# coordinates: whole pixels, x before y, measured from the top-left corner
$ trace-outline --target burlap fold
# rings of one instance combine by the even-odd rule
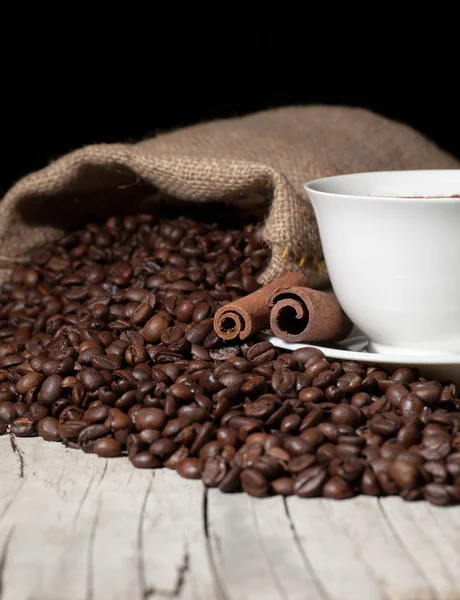
[[[271,261],[260,279],[265,284],[287,271],[302,270],[309,276],[313,286],[321,287],[327,280],[318,232],[312,208],[303,191],[303,184],[310,180],[335,174],[392,169],[458,168],[460,163],[413,129],[362,109],[344,107],[300,106],[265,111],[244,117],[210,122],[159,135],[135,144],[105,144],[88,146],[60,158],[45,168],[22,179],[5,196],[0,205],[0,275],[5,275],[14,263],[22,261],[33,247],[57,237],[65,230],[82,221],[136,208],[139,202],[155,190],[184,201],[201,202],[216,200],[241,203],[255,198],[268,199],[270,203],[263,234],[272,251]]]

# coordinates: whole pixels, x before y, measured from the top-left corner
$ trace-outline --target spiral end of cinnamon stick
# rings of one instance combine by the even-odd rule
[[[223,307],[217,311],[213,322],[214,328],[218,336],[229,341],[238,338],[243,339],[247,336],[246,332],[251,325],[245,319],[244,311],[237,312],[231,308]]]
[[[341,308],[335,295],[331,293],[322,292],[302,287],[293,286],[289,288],[279,289],[269,298],[269,305],[272,306],[270,316],[270,326],[275,336],[288,342],[298,343],[305,342],[318,342],[337,341],[346,337],[351,330],[352,324]]]

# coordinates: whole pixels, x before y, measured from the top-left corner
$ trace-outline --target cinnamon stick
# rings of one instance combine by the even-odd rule
[[[250,294],[220,308],[216,313],[214,320],[214,328],[217,334],[222,338],[226,340],[232,340],[238,338],[242,341],[251,335],[269,327],[270,312],[270,308],[267,304],[267,300],[279,287],[288,288],[295,286],[307,285],[308,280],[306,276],[295,272],[289,272],[278,279]]]
[[[297,343],[302,342],[337,341],[343,339],[349,335],[353,325],[343,311],[334,293],[332,293],[296,286],[279,287],[268,299],[267,304],[271,307],[270,320],[270,327],[274,335],[287,342]]]

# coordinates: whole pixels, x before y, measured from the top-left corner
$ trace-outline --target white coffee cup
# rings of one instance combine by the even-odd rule
[[[326,262],[333,288],[344,310],[357,327],[370,338],[370,348],[373,352],[400,354],[441,355],[460,353],[460,197],[451,197],[460,194],[460,170],[425,170],[363,173],[331,177],[308,182],[305,187],[315,210]]]

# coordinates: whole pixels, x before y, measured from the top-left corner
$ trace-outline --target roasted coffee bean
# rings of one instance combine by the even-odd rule
[[[76,440],[78,437],[81,431],[87,427],[87,423],[83,421],[71,420],[73,421],[59,421],[58,428],[58,433],[61,438],[68,440]]]
[[[307,362],[305,366],[305,374],[313,380],[323,371],[329,370],[330,365],[326,358],[319,358],[311,362]]]
[[[331,460],[328,469],[331,476],[339,476],[347,482],[353,482],[357,480],[362,476],[365,464],[363,460],[350,456],[352,457],[338,457]]]
[[[18,437],[29,437],[35,434],[36,429],[35,424],[32,418],[27,416],[25,416],[14,419],[10,425],[10,432]]]
[[[144,451],[137,454],[130,458],[131,463],[138,468],[158,468],[162,466],[162,463],[160,459],[154,456],[148,451]]]
[[[18,416],[15,409],[15,405],[11,402],[7,401],[0,401],[0,419],[7,423],[10,423]]]
[[[91,367],[87,367],[89,368],[84,368],[79,372],[77,376],[83,385],[85,389],[90,392],[98,390],[104,383],[104,378],[101,372]],[[42,386],[41,392],[46,382],[46,380]]]
[[[314,359],[323,358],[324,356],[323,352],[316,348],[306,347],[294,351],[293,356],[298,363],[301,368],[306,363]]]
[[[146,341],[152,343],[158,343],[163,333],[169,326],[169,322],[167,318],[161,315],[157,315],[150,318],[144,326],[143,331],[143,336]]]
[[[176,470],[180,476],[189,479],[199,479],[201,475],[201,465],[199,459],[195,458],[185,458],[177,465]]]
[[[95,454],[101,457],[109,458],[119,456],[122,452],[122,445],[118,440],[109,437],[105,437],[100,439],[94,443],[92,449]]]
[[[337,475],[327,481],[322,490],[322,495],[327,498],[338,499],[345,499],[353,497],[355,494],[355,492],[351,485],[346,480],[341,477]]]
[[[424,410],[425,405],[422,399],[415,393],[407,393],[401,400],[399,406],[399,411],[405,422],[409,422],[415,420],[421,416]]]
[[[246,359],[256,366],[268,363],[275,359],[277,354],[276,348],[269,342],[260,342],[253,345],[248,351],[246,355]]]
[[[267,495],[269,488],[269,484],[267,480],[262,473],[257,470],[253,468],[248,468],[243,470],[240,476],[241,486],[243,490],[247,493],[252,496],[259,497],[263,497]]]
[[[390,465],[389,473],[392,479],[403,489],[410,489],[416,486],[419,474],[419,471],[416,465],[412,463],[398,458]]]
[[[435,406],[439,400],[441,396],[443,390],[442,385],[437,382],[416,382],[411,384],[411,391],[416,393],[416,395],[422,399],[426,405],[431,406]]]
[[[377,459],[371,460],[370,464],[376,476],[378,482],[380,486],[384,493],[388,495],[397,495],[400,488],[390,474],[390,468],[392,464],[392,460],[381,458],[375,458]]]
[[[107,418],[109,414],[109,406],[102,404],[89,408],[85,413],[83,417],[84,420],[91,424],[103,423]]]
[[[295,475],[307,469],[312,466],[316,464],[316,456],[313,454],[303,454],[293,458],[288,462],[287,466],[287,470],[291,473]]]
[[[275,478],[279,477],[285,473],[285,470],[281,461],[273,456],[265,454],[267,455],[262,456],[254,462],[253,468],[264,476],[266,479],[271,480]]]
[[[79,433],[78,438],[78,443],[81,448],[84,452],[92,452],[95,442],[105,437],[109,433],[109,429],[105,425],[101,424],[94,424],[88,426]]]
[[[354,406],[342,404],[333,408],[331,412],[331,418],[333,423],[337,425],[348,425],[355,428],[359,426],[361,422],[361,414],[359,409]]]
[[[440,506],[445,506],[451,504],[452,498],[449,492],[448,486],[438,483],[430,483],[423,488],[423,495],[424,499],[435,505]]]
[[[0,435],[3,435],[7,433],[8,427],[8,423],[7,423],[1,419],[0,420]]]
[[[321,464],[327,464],[336,456],[337,452],[337,448],[334,444],[328,443],[324,443],[317,449],[316,453],[317,461]]]
[[[276,397],[268,394],[266,394],[257,399],[251,402],[248,398],[244,405],[244,412],[246,416],[264,420],[268,418],[274,411],[277,405],[276,401]]]
[[[136,414],[134,421],[135,426],[138,431],[142,431],[145,429],[152,429],[161,430],[166,425],[167,419],[165,413],[162,409],[158,408],[141,408]]]
[[[378,414],[373,417],[369,422],[369,428],[375,433],[384,437],[389,437],[397,433],[401,425],[401,421],[399,417],[393,413],[385,412],[387,413]]]
[[[289,496],[294,494],[294,482],[293,478],[289,477],[281,477],[276,479],[271,482],[271,487],[273,491],[277,494],[285,496]]]
[[[435,482],[443,484],[447,483],[447,480],[449,475],[449,471],[443,463],[439,461],[428,461],[423,464],[422,472]]]
[[[203,484],[207,487],[217,487],[221,483],[228,471],[228,466],[225,459],[219,456],[209,458],[205,461],[201,477],[202,477]]]
[[[285,416],[282,420],[280,426],[280,431],[283,433],[295,433],[299,428],[302,422],[302,420],[300,416],[296,414],[290,414],[292,415]]]
[[[307,498],[312,497],[319,496],[321,493],[324,485],[327,480],[327,471],[322,466],[312,466],[299,473],[295,478],[294,487],[294,493],[298,496]]]
[[[378,482],[375,474],[371,468],[366,468],[364,472],[361,482],[361,490],[363,494],[374,496],[381,496],[382,492],[381,488]]]
[[[407,448],[419,443],[421,439],[421,427],[416,423],[408,423],[399,429],[397,436],[397,442]]]
[[[240,479],[241,467],[237,466],[232,466],[227,472],[218,486],[221,492],[228,493],[236,492],[240,490],[241,484]]]
[[[42,374],[31,371],[19,379],[16,384],[17,391],[21,394],[26,394],[30,390],[39,387],[44,378]]]
[[[44,380],[41,386],[40,390],[38,394],[38,402],[46,406],[50,406],[59,398],[61,390],[62,377],[56,374],[51,375]]]
[[[55,442],[60,441],[61,438],[58,432],[58,420],[52,417],[43,417],[38,423],[37,428],[37,432],[40,437],[47,441],[51,441]]]
[[[210,458],[217,456],[222,452],[223,448],[221,443],[217,441],[209,441],[202,446],[199,452],[199,457],[201,461],[205,461]]]

